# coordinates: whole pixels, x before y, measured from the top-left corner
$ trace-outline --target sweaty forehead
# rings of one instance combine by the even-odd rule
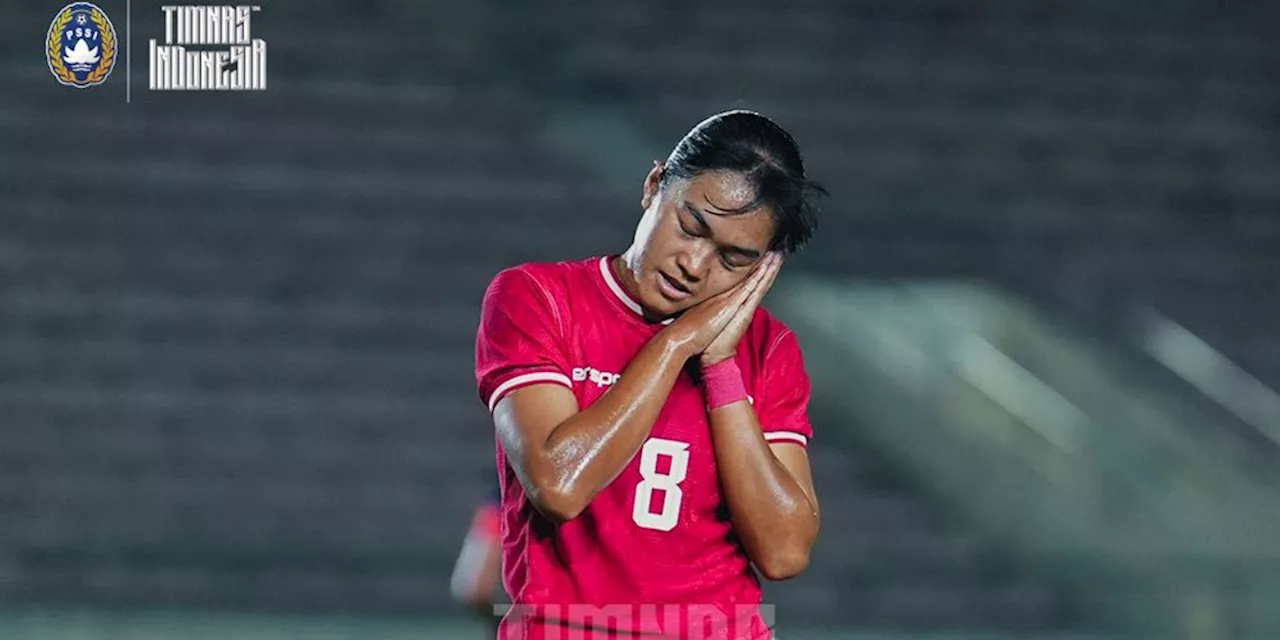
[[[699,211],[705,212],[704,218],[711,227],[714,237],[720,242],[749,251],[761,253],[768,249],[775,231],[775,221],[771,208],[763,207],[738,213],[755,201],[756,195],[750,183],[740,174],[732,172],[708,172],[697,176],[686,185],[682,194],[683,202]]]
[[[717,171],[700,174],[691,181],[686,191],[686,197],[697,206],[706,208],[712,212],[739,210],[751,204],[755,199],[756,195],[749,181],[738,172]]]

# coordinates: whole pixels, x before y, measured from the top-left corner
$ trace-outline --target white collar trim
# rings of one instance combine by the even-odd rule
[[[602,257],[599,263],[601,274],[611,292],[626,306],[639,316],[643,317],[643,311],[639,304],[628,295],[622,287],[609,265],[609,257]],[[675,319],[669,318],[660,323],[664,325],[669,325]]]

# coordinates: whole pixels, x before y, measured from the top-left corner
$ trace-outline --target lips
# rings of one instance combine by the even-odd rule
[[[659,287],[663,295],[673,300],[680,300],[688,297],[692,295],[691,290],[677,280],[659,271]]]
[[[660,272],[660,275],[665,279],[675,288],[682,292],[687,293],[692,293],[690,289],[677,280],[665,274]]]

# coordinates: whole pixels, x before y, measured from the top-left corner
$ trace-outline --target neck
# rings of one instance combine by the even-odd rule
[[[635,301],[640,305],[645,319],[650,322],[661,322],[667,318],[656,314],[644,305],[643,300],[639,292],[639,284],[631,267],[631,248],[628,251],[610,261],[610,267],[617,278],[624,291]]]

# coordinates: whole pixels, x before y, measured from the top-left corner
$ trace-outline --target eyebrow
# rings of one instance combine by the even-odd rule
[[[712,230],[706,219],[706,215],[698,209],[689,201],[684,201],[684,207],[693,217],[704,233],[711,234]],[[760,258],[761,252],[753,249],[734,245],[721,244],[722,248],[727,251],[739,254],[747,258],[754,260]]]

